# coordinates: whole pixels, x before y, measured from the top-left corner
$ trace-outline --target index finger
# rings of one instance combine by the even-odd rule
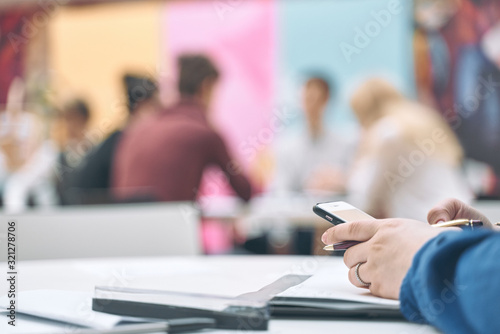
[[[322,242],[326,244],[333,244],[338,242],[347,241],[358,241],[363,242],[368,240],[374,236],[378,229],[379,223],[377,220],[370,220],[368,221],[362,221],[350,222],[337,225],[329,229],[323,234],[322,238]]]

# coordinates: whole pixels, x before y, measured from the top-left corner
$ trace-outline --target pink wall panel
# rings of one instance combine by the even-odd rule
[[[208,54],[221,69],[222,75],[212,114],[214,122],[226,139],[232,151],[244,165],[248,166],[253,157],[245,152],[243,147],[252,136],[257,136],[260,130],[268,124],[273,107],[275,64],[275,56],[277,44],[275,40],[275,6],[272,0],[257,0],[253,1],[181,1],[168,4],[163,13],[163,41],[167,60],[173,69],[177,55],[186,52],[203,52]]]

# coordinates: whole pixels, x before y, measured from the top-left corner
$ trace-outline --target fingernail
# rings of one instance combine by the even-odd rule
[[[326,244],[327,235],[326,231],[322,236],[321,239],[324,244]]]

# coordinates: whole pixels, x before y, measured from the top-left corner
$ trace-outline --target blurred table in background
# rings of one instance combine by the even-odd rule
[[[345,200],[346,197],[341,195],[325,197],[304,195],[300,194],[292,194],[285,196],[272,196],[268,195],[255,197],[250,202],[246,204],[235,197],[205,197],[200,200],[200,206],[203,218],[210,219],[215,219],[232,223],[237,223],[239,227],[244,230],[250,235],[257,235],[272,228],[281,227],[328,227],[332,225],[316,215],[312,210],[313,206],[320,202]]]
[[[347,197],[342,195],[316,196],[301,194],[290,194],[282,196],[263,195],[254,198],[248,203],[244,203],[236,197],[202,197],[199,202],[203,218],[229,224],[234,228],[237,234],[247,239],[258,238],[265,235],[278,240],[278,244],[291,243],[291,231],[304,230],[312,234],[312,240],[311,253],[317,255],[325,255],[320,240],[321,233],[333,225],[314,214],[312,208],[316,203],[332,201],[346,201]],[[500,222],[500,201],[490,200],[473,201],[472,206],[485,214],[493,222]],[[302,252],[296,253],[287,248],[282,251],[287,254],[305,254]]]
[[[345,200],[345,196],[314,196],[302,194],[289,194],[282,196],[275,196],[267,195],[255,197],[248,203],[244,203],[236,197],[202,197],[199,202],[203,220],[218,221],[229,226],[233,229],[233,235],[235,239],[242,238],[246,240],[242,246],[245,250],[251,253],[264,254],[327,255],[328,253],[322,250],[320,239],[321,234],[332,225],[315,214],[312,209],[315,204],[321,202]],[[204,239],[206,244],[211,241]],[[206,251],[211,254],[210,249]],[[236,240],[235,244],[240,244]]]
[[[286,196],[272,196],[268,195],[255,197],[247,205],[237,198],[228,196],[220,197],[203,197],[200,201],[200,206],[203,218],[212,219],[216,219],[232,223],[236,222],[251,233],[258,233],[269,228],[282,225],[300,227],[325,227],[332,226],[312,212],[312,208],[316,203],[334,201],[346,201],[347,197],[342,195],[328,196],[322,197],[297,194]],[[496,200],[476,200],[470,204],[495,222],[500,221],[500,201]]]

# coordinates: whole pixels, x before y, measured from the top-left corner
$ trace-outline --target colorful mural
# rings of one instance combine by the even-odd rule
[[[488,164],[496,174],[500,176],[500,91],[500,51],[498,47],[500,38],[500,2],[492,0],[447,0],[439,1],[417,0],[415,15],[417,25],[415,39],[417,81],[420,97],[439,110],[457,133],[468,158]],[[500,189],[498,181],[492,181],[487,195],[500,195]]]

